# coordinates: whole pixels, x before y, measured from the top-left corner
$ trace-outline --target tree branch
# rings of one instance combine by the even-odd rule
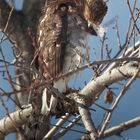
[[[131,57],[135,57],[138,58],[139,56],[140,42],[140,40],[138,41],[132,46],[125,51],[125,54],[121,55],[118,59]],[[119,62],[115,62],[111,64],[106,70],[106,72],[114,68],[119,66]]]
[[[123,131],[127,131],[127,130],[137,126],[140,125],[140,117],[136,117],[136,118],[130,120],[126,122],[120,124],[112,127],[108,129],[104,132],[104,137],[103,135],[104,138],[119,134],[123,132]]]
[[[0,3],[0,28],[4,33],[10,37],[10,39],[16,41],[15,38],[16,38],[15,35],[17,33],[17,32],[21,34],[20,31],[21,31],[20,27],[23,27],[20,25],[24,24],[22,22],[23,14],[22,16],[21,12],[18,12],[15,10],[12,11],[11,15],[10,13],[12,8],[13,9],[13,7],[11,7],[3,0],[1,0]],[[8,25],[5,31],[5,28],[8,21]],[[10,19],[9,20],[9,16],[10,14]],[[17,25],[19,26],[14,26]],[[16,33],[15,32],[16,30]]]
[[[55,125],[55,126],[52,127],[49,131],[44,137],[43,140],[47,140],[51,139],[51,136],[52,138],[57,131],[67,120],[70,116],[70,114],[68,113],[64,116],[62,116],[59,120]]]
[[[125,65],[120,67],[121,68],[116,68],[114,69],[109,72],[105,73],[97,78],[97,79],[92,81],[85,87],[81,91],[79,96],[83,97],[83,96],[87,99],[88,99],[90,95],[91,97],[89,98],[94,97],[90,100],[85,100],[89,102],[85,104],[87,105],[92,103],[92,101],[95,101],[97,94],[99,97],[99,95],[106,87],[106,85],[109,85],[115,82],[126,79],[134,75],[138,69],[137,68],[133,63],[129,63]],[[13,117],[10,114],[11,118],[17,118],[18,120],[19,118],[19,122],[15,120],[16,124],[16,126],[20,126],[26,122],[27,120],[28,119],[27,116],[30,116],[26,113],[22,113],[23,118],[27,119],[26,120],[26,121],[22,121],[22,118],[20,121],[21,115],[21,110],[17,110],[18,113],[12,113],[14,114]],[[3,127],[3,125],[0,125],[0,131],[4,133],[5,134],[10,133],[12,131],[16,130],[14,126],[12,125],[10,125],[10,129],[5,129],[9,131],[4,132],[6,131],[2,129]],[[87,115],[87,112],[86,115],[83,112],[83,115],[81,113],[81,116],[83,116],[85,115],[86,117],[91,115]],[[1,120],[3,122],[8,119],[3,118],[5,119]],[[32,110],[32,108],[29,108],[29,111]],[[5,125],[8,127],[6,123]],[[78,105],[81,106],[81,104]],[[84,95],[89,95],[87,96]],[[83,105],[83,100],[82,103]],[[83,106],[82,108],[84,108]],[[19,117],[20,115],[20,119]],[[8,122],[7,120],[6,122]],[[2,124],[1,122],[0,124]]]
[[[138,68],[138,64],[132,63],[134,62],[130,63],[132,62],[128,63],[124,65],[117,68],[115,68],[109,71],[104,73],[104,74],[89,82],[79,93],[79,95],[84,96],[85,99],[87,99],[88,103],[91,104],[97,99],[105,88],[110,85],[121,80],[127,79],[131,77],[137,72]]]
[[[90,137],[92,140],[96,140],[96,139],[98,136],[97,131],[95,125],[92,120],[91,115],[88,109],[84,107],[80,106],[78,107],[79,113],[80,115],[84,125],[87,131],[88,132],[89,132]],[[79,102],[82,104],[83,104],[83,101]]]
[[[130,77],[135,75],[136,72],[138,75],[138,65],[136,66],[134,65],[133,67],[133,63],[129,63],[125,65],[118,68],[115,68],[109,71],[98,77],[94,80],[92,81],[79,92],[79,97],[78,95],[75,99],[76,102],[80,103],[78,109],[82,119],[83,123],[84,124],[87,131],[90,132],[90,138],[93,140],[95,140],[98,136],[95,126],[91,118],[88,108],[85,108],[85,104],[86,106],[90,106],[98,97],[106,87],[107,85],[111,85],[111,84],[121,80],[128,79]],[[80,105],[82,104],[83,106]]]
[[[6,0],[1,0],[0,3],[0,28],[3,29],[4,29],[6,24],[5,24],[7,21],[9,15],[10,9],[8,5],[5,1]],[[5,15],[4,16],[4,14],[5,14]]]
[[[4,118],[0,120],[0,138],[4,138],[2,137],[7,134],[15,131],[17,129],[15,128],[20,128],[22,124],[23,125],[27,121],[33,110],[32,106],[30,105],[26,105],[28,106],[24,106],[23,109],[21,109],[13,113],[9,114],[8,113],[8,117],[4,117]]]
[[[64,128],[57,133],[53,138],[54,140],[58,140],[59,139],[63,136],[76,124],[81,118],[81,116],[79,115],[77,116],[75,116],[77,117],[73,119],[71,123],[70,123]]]
[[[118,135],[125,131],[126,131],[135,127],[139,125],[140,125],[140,117],[136,117],[136,118],[130,120],[119,124],[115,126],[113,126],[105,131],[103,137],[104,138],[106,138],[114,135]],[[89,136],[90,135],[85,135],[81,137],[81,140],[91,140]]]
[[[99,97],[102,92],[106,87],[106,86],[111,85],[111,84],[121,80],[127,79],[130,77],[134,78],[135,79],[139,75],[138,64],[137,62],[136,66],[134,62],[126,62],[122,64],[124,65],[120,67],[118,62],[115,62],[100,76],[95,79],[89,83],[80,91],[80,93],[79,94],[83,97],[79,97],[79,99],[84,97],[86,99],[80,103],[84,105],[85,102],[89,102],[85,104],[90,106],[98,97]],[[85,107],[80,107],[79,109],[79,113],[82,112],[82,120],[85,126],[86,130],[92,132],[93,128],[96,130],[95,126],[94,125],[90,115],[86,113],[90,110],[83,108]],[[129,50],[127,53],[126,51],[126,55],[132,57],[132,56],[137,57],[139,57],[139,40],[136,44],[135,50],[129,49]],[[94,140],[95,139],[96,139],[96,131],[93,132],[93,133],[90,133],[90,138]],[[92,137],[91,134],[93,134],[95,137]],[[88,122],[87,120],[88,117]],[[132,48],[134,48],[133,46]]]
[[[124,87],[120,93],[119,95],[114,102],[110,112],[108,112],[105,120],[103,124],[99,133],[99,137],[101,138],[109,122],[109,121],[111,118],[113,112],[117,106],[122,97],[126,92],[128,89],[132,84],[138,76],[140,71],[140,69],[137,70],[137,71],[133,76]]]

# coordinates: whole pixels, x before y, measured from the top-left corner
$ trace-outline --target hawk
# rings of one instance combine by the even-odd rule
[[[74,73],[64,77],[60,75],[66,74],[66,73],[73,70],[78,67],[87,62],[88,60],[89,49],[87,43],[87,39],[88,35],[97,35],[102,34],[103,30],[100,26],[100,24],[107,11],[106,1],[101,0],[47,0],[41,17],[39,22],[38,31],[38,40],[39,51],[38,56],[39,68],[41,72],[45,79],[53,79],[52,84],[58,91],[62,93],[66,92],[68,81],[80,73]],[[48,106],[46,101],[47,95],[47,89],[45,89],[43,93],[42,100],[43,104],[42,109],[43,115],[49,109],[52,111],[56,106],[57,102],[57,98],[52,95],[49,107]]]

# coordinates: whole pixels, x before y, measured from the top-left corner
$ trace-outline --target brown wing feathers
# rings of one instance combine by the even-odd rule
[[[63,67],[63,63],[67,41],[67,37],[68,15],[68,6],[72,6],[72,11],[83,18],[85,22],[85,26],[87,26],[85,30],[85,32],[89,32],[90,34],[97,35],[93,27],[88,27],[88,23],[89,21],[92,23],[96,24],[100,24],[107,11],[107,7],[106,4],[107,3],[102,0],[47,0],[45,8],[39,24],[39,32],[38,30],[39,36],[38,41],[40,50],[39,57],[39,62],[41,71],[46,78],[46,75],[50,77],[54,77],[61,73],[61,71]]]
[[[63,62],[67,40],[67,6],[65,5],[60,5],[57,9],[53,5],[49,7],[48,7],[46,11],[41,19],[39,29],[39,39],[38,39],[40,50],[39,57],[39,63],[42,63],[41,70],[42,72],[43,70],[43,75],[48,76],[54,77],[58,75],[61,71],[63,66]],[[40,61],[43,61],[43,63],[41,62]]]

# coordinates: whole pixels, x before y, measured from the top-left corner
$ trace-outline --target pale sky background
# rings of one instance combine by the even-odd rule
[[[140,111],[139,107],[140,105],[140,101],[139,84],[140,80],[138,79],[129,90],[122,100],[119,104],[117,109],[114,113],[113,115],[113,119],[111,125],[115,125],[133,118],[140,115]],[[104,24],[110,20],[115,17],[118,17],[118,22],[120,33],[121,43],[123,44],[125,40],[126,33],[127,31],[129,18],[130,16],[128,8],[126,2],[126,0],[110,0],[108,3],[108,12],[102,24]],[[110,48],[112,48],[112,54],[116,53],[117,49],[117,41],[116,34],[112,27],[113,27],[114,23],[108,27],[108,39],[107,41]],[[90,37],[89,40],[89,44],[91,47],[91,51],[93,48],[97,48],[96,49],[97,56],[95,58],[95,55],[91,53],[91,56],[95,59],[100,59],[100,47],[101,43],[99,37]],[[123,136],[125,136],[131,139],[140,140],[140,126],[139,126],[123,133]],[[11,54],[10,43],[7,41],[2,44],[7,61],[10,61],[14,58]],[[94,112],[93,119],[95,122],[97,126],[101,120],[103,113],[101,112],[102,110],[94,106],[93,107],[98,111]],[[70,131],[62,140],[76,140],[81,134],[79,133]],[[6,81],[2,79],[1,72],[0,75],[0,86],[6,90],[6,91],[10,90],[10,88]],[[10,111],[13,110],[14,105],[6,99],[5,98],[5,102],[7,103],[7,106]],[[82,76],[83,79],[90,79],[91,74],[90,70],[88,74],[87,71]],[[4,116],[6,113],[4,109],[3,111],[3,107],[0,107],[0,117]],[[21,4],[21,0],[16,0],[16,6],[20,9],[22,5]],[[121,138],[114,136],[114,137],[108,138],[105,140],[120,140]],[[8,135],[10,136],[7,136],[6,140],[15,140],[15,139],[13,135]],[[74,129],[80,130],[84,132],[86,131],[80,127],[75,126]],[[98,102],[98,103],[103,104],[103,95]],[[14,74],[14,71],[12,67],[11,72],[11,74]],[[115,93],[118,94],[120,90],[116,90]],[[74,84],[76,83],[71,83],[72,86],[76,85]],[[140,5],[140,1],[139,1],[137,5]],[[77,83],[80,81],[73,81]],[[79,85],[80,86],[84,84]]]

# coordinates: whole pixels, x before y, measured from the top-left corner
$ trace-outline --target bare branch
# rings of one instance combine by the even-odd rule
[[[16,131],[16,128],[21,127],[21,125],[22,125],[27,121],[33,110],[32,106],[30,105],[26,105],[28,106],[24,106],[23,109],[21,109],[15,112],[8,115],[8,117],[6,117],[0,120],[0,138],[9,133]]]
[[[4,23],[6,23],[9,16],[10,10],[9,6],[8,5],[5,1],[6,0],[1,0],[0,3],[0,29],[4,29],[6,24]],[[4,14],[3,15],[3,13],[4,13]]]
[[[115,126],[113,126],[105,131],[103,137],[104,138],[105,138],[115,135],[119,135],[125,131],[126,131],[135,127],[139,125],[140,125],[140,117],[136,117],[136,118],[130,120],[119,124]],[[91,140],[89,136],[90,135],[86,135],[82,136],[80,140]]]
[[[107,86],[112,84],[118,81],[130,78],[131,77],[137,72],[138,68],[139,67],[132,63],[127,63],[127,64],[117,68],[115,68],[107,72],[106,72],[100,76],[88,83],[79,93],[79,95],[83,96],[87,99],[89,104],[93,103],[101,93],[106,87]]]
[[[74,99],[80,103],[79,108],[78,106],[79,112],[80,114],[84,125],[85,125],[86,130],[89,131],[90,135],[90,138],[93,140],[95,140],[98,136],[95,126],[92,120],[88,109],[81,105],[82,104],[85,105],[90,106],[98,97],[106,87],[106,86],[116,82],[117,81],[129,78],[129,77],[133,76],[132,78],[133,80],[138,76],[139,72],[138,68],[136,67],[132,67],[134,66],[130,64],[132,63],[128,63],[128,64],[123,66],[119,68],[116,68],[110,71],[105,73],[102,75],[98,77],[94,80],[92,81],[79,92],[79,97]],[[111,116],[107,117],[107,121],[106,122],[108,122],[108,120],[110,117]],[[103,127],[103,130],[101,132],[104,132],[104,128],[106,128],[107,127]],[[124,91],[126,91],[127,88],[126,87]],[[107,123],[104,125],[106,126]],[[115,106],[116,108],[116,103]],[[110,112],[109,114],[111,114]],[[103,133],[99,133],[101,134]]]
[[[96,81],[91,81],[80,93],[80,95],[82,95],[81,93],[84,93],[88,95],[87,97],[89,97],[91,93],[91,98],[92,97],[93,97],[92,101],[94,100],[96,95],[100,92],[102,92],[105,87],[106,84],[112,84],[114,82],[125,79],[133,75],[137,70],[137,67],[132,67],[134,66],[130,64],[126,64],[128,65],[125,65],[117,69],[115,69],[109,72],[104,75],[104,74],[96,79]],[[17,122],[16,122],[17,124],[19,123]],[[20,122],[19,125],[21,125]],[[126,77],[127,75],[128,77]],[[93,90],[94,88],[94,92]],[[23,123],[25,123],[24,121]],[[10,132],[9,130],[8,132]],[[108,82],[105,82],[106,81]]]
[[[128,61],[126,62],[135,61],[139,62],[140,60],[139,56],[138,58],[136,57],[125,57],[123,58],[110,59],[106,60],[96,61],[89,63],[86,64],[81,66],[82,67],[78,67],[72,70],[70,70],[66,73],[60,75],[51,79],[47,80],[46,83],[48,83],[54,80],[58,80],[59,79],[70,75],[79,71],[85,70],[85,69],[89,68],[93,68],[93,66],[97,65],[106,64],[113,63],[113,64],[117,64],[117,65],[115,65],[116,66],[118,66],[118,63],[119,64],[124,62],[125,60],[125,62]],[[115,66],[113,65],[111,65],[112,67],[111,68]]]
[[[57,139],[64,135],[68,130],[71,130],[71,128],[81,117],[85,127],[88,132],[83,134],[89,134],[92,139],[98,139],[99,135],[94,124],[95,121],[92,121],[88,106],[89,108],[98,98],[106,87],[121,80],[127,79],[131,78],[129,83],[124,88],[116,100],[113,105],[114,105],[110,113],[104,124],[100,133],[101,136],[106,137],[116,134],[120,133],[125,130],[140,124],[139,118],[134,119],[133,118],[134,122],[129,121],[109,129],[105,131],[109,119],[114,109],[117,105],[121,98],[124,93],[131,84],[139,75],[138,66],[138,62],[140,62],[140,41],[130,48],[128,48],[129,43],[134,37],[134,42],[135,44],[136,33],[138,34],[140,31],[138,27],[139,13],[136,14],[136,4],[137,0],[134,1],[134,5],[132,9],[128,0],[127,1],[131,16],[127,34],[126,41],[121,48],[121,35],[118,30],[118,26],[116,24],[117,32],[119,49],[118,53],[114,57],[114,59],[109,59],[111,58],[110,51],[111,53],[109,46],[106,50],[109,60],[95,61],[92,63],[87,64],[81,67],[68,72],[53,79],[45,79],[41,77],[40,71],[34,71],[34,58],[34,51],[38,46],[36,39],[38,37],[37,32],[37,28],[40,16],[41,16],[45,1],[52,1],[50,0],[23,0],[23,11],[17,11],[6,3],[6,0],[0,0],[0,29],[10,40],[16,51],[14,53],[15,59],[15,63],[11,63],[16,67],[16,82],[14,81],[12,76],[10,81],[9,79],[11,75],[10,74],[6,77],[9,84],[13,83],[16,89],[12,88],[10,93],[17,94],[21,105],[27,105],[31,102],[34,106],[35,112],[31,113],[33,109],[31,105],[27,106],[21,110],[19,110],[9,115],[9,112],[7,111],[7,117],[3,118],[0,122],[0,137],[1,139],[7,134],[11,132],[16,131],[21,134],[21,139],[19,138],[18,140],[24,139],[24,135],[29,139],[41,139],[44,137],[46,139],[52,138]],[[49,87],[49,84],[54,80],[65,77],[79,71],[86,69],[93,69],[94,65],[100,65],[99,70],[99,74],[82,89],[79,93],[72,93],[67,95],[59,93],[56,89]],[[43,120],[41,117],[40,112],[41,99],[40,98],[43,87],[50,89],[50,94],[53,94],[60,98],[62,104],[59,111],[59,105],[55,112],[58,112],[54,115],[61,115],[66,112],[70,113],[65,116],[66,117],[60,119],[54,127],[49,131],[49,117],[43,116]],[[62,126],[71,114],[77,112],[77,107],[80,115],[76,118],[65,128]],[[10,63],[3,57],[1,62],[6,65],[1,65],[7,70],[5,74],[8,74],[9,68]],[[2,90],[3,96],[9,96],[6,92]],[[55,135],[59,128],[64,129]],[[0,41],[1,42],[5,41],[3,37]],[[121,52],[124,55],[120,56]],[[24,127],[21,126],[25,123]],[[22,127],[21,131],[18,130]],[[103,56],[103,50],[102,52],[102,58]],[[35,77],[32,75],[35,73]],[[37,79],[33,79],[37,76]],[[102,66],[99,64],[103,64]],[[44,136],[47,133],[45,137]]]
[[[92,140],[96,140],[96,139],[98,136],[96,128],[91,118],[91,117],[90,113],[88,109],[82,106],[79,106],[78,109],[79,109],[79,113],[83,122],[84,125],[86,129],[89,133],[90,137]],[[82,100],[77,101],[82,104],[84,104],[84,101]]]
[[[67,128],[64,128],[53,137],[53,139],[57,140],[58,139],[59,139],[67,133],[76,123],[77,122],[81,119],[81,116],[79,115],[75,118],[74,118],[70,124],[65,127]]]
[[[137,77],[139,74],[140,70],[139,68],[133,76],[124,87],[117,98],[116,98],[115,102],[114,102],[110,112],[108,112],[104,122],[103,123],[103,124],[99,133],[99,137],[101,138],[104,132],[104,131],[106,128],[108,124],[110,119],[111,119],[112,114],[115,109],[120,101],[122,97],[126,92],[131,85]]]
[[[59,121],[56,123],[54,127],[50,129],[50,131],[44,136],[44,140],[47,139],[47,140],[50,139],[51,139],[51,138],[56,132],[67,120],[70,116],[70,115],[68,112],[66,115],[61,117]]]
[[[123,132],[123,131],[127,131],[127,130],[137,126],[140,125],[140,117],[136,117],[136,118],[130,120],[126,122],[124,122],[118,125],[112,127],[108,129],[104,132],[104,137],[103,135],[104,138],[119,134]]]
[[[0,3],[0,29],[9,36],[11,40],[16,40],[13,38],[15,38],[14,34],[16,33],[12,31],[17,31],[20,33],[19,31],[22,31],[18,29],[20,28],[16,28],[19,27],[20,27],[22,22],[21,21],[22,16],[20,12],[18,12],[11,7],[3,0],[1,0]],[[11,12],[12,9],[12,14]],[[14,26],[17,25],[19,26]],[[5,28],[6,26],[6,30]]]
[[[118,59],[120,58],[133,57],[139,57],[140,41],[137,41],[136,43],[125,51],[125,54],[121,55]],[[106,70],[106,72],[118,66],[120,64],[117,62],[115,62],[111,64]]]
[[[136,23],[135,20],[133,12],[131,8],[129,0],[127,0],[127,2],[131,15],[135,26],[139,34],[140,34],[140,32],[139,28]],[[137,1],[138,0],[135,0],[135,4]]]

